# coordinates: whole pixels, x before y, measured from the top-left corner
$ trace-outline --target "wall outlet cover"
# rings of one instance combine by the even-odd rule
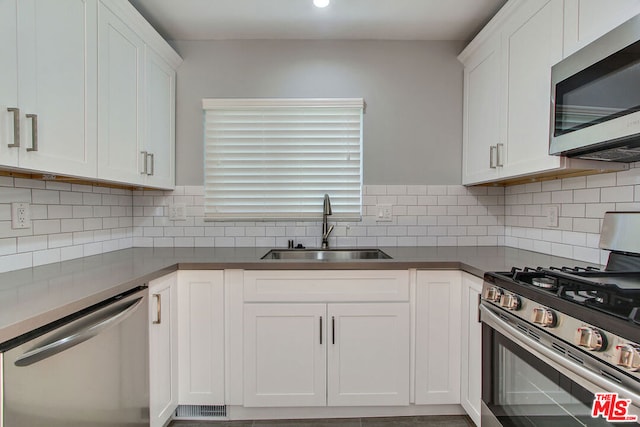
[[[177,203],[173,204],[169,204],[169,219],[172,220],[186,220],[186,205],[183,203]]]
[[[546,207],[546,225],[549,227],[558,227],[559,225],[559,212],[560,210],[558,205],[551,205]]]
[[[26,229],[31,228],[31,217],[30,204],[25,202],[20,203],[16,202],[17,203],[11,203],[12,223],[12,229]]]

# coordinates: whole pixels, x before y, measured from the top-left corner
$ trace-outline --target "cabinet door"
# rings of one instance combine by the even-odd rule
[[[482,279],[462,272],[462,315],[461,354],[466,355],[462,358],[461,375],[461,404],[467,413],[478,427],[480,424],[481,388],[481,341],[482,329],[478,314],[478,305],[483,283]]]
[[[497,151],[497,146],[500,142],[499,117],[501,110],[499,103],[501,99],[500,54],[500,38],[496,35],[490,39],[474,53],[472,57],[465,63],[464,78],[463,155],[463,184],[470,184],[488,181],[497,178],[498,172],[495,155],[492,161],[492,147]]]
[[[565,0],[564,27],[564,57],[568,56],[632,17],[640,12],[640,0],[610,0],[606,1],[598,0]]]
[[[149,283],[150,303],[149,316],[150,327],[149,332],[150,346],[149,357],[150,379],[150,427],[162,427],[172,415],[178,403],[178,375],[177,310],[176,304],[177,300],[177,273],[172,273]]]
[[[170,189],[175,187],[174,169],[175,149],[175,130],[174,126],[175,110],[175,71],[157,54],[147,46],[146,50],[145,79],[146,108],[145,113],[145,150],[148,154],[146,185]]]
[[[560,60],[562,55],[563,2],[554,0],[526,0],[506,23],[502,32],[502,44],[504,79],[506,86],[505,100],[502,105],[506,107],[506,113],[501,116],[506,119],[506,124],[500,128],[505,132],[504,140],[509,142],[499,152],[500,164],[504,165],[500,172],[501,177],[510,177],[560,167],[560,156],[548,156],[550,111],[551,66]]]
[[[330,304],[328,308],[328,387],[327,402],[329,406],[356,406],[409,405],[410,364],[410,336],[409,303],[363,303],[361,304]]]
[[[244,304],[244,405],[248,407],[273,406],[324,406],[326,402],[326,351],[327,341],[326,304]]]
[[[97,64],[96,53],[97,23],[96,0],[61,0],[57,1],[21,0],[18,12],[18,82],[19,98],[22,115],[22,144],[19,163],[21,168],[86,177],[96,177],[96,122],[97,116],[96,97]],[[32,114],[37,115],[37,120],[26,116]]]
[[[98,52],[99,73],[98,90],[98,108],[99,112],[98,131],[98,178],[141,185],[144,181],[142,161],[146,159],[141,155],[144,130],[142,124],[144,44],[142,40],[100,1],[99,7]]]
[[[416,333],[415,404],[460,404],[460,372],[461,354],[460,350],[461,314],[461,271],[418,271],[416,287]]]
[[[224,271],[180,271],[178,275],[178,299],[179,351],[179,404],[192,405],[221,405],[225,403],[224,360]]]
[[[16,143],[14,131],[14,120],[15,114],[6,109],[11,108],[18,108],[18,78],[17,63],[18,59],[17,48],[17,24],[16,20],[17,8],[17,0],[2,0],[0,4],[0,58],[3,58],[0,62],[0,103],[0,165],[7,166],[18,166],[18,148],[9,146]]]

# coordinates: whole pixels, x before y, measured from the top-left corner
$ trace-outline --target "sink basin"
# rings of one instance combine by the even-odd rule
[[[300,260],[338,261],[366,260],[371,259],[391,259],[391,257],[379,249],[330,249],[326,250],[318,249],[272,249],[260,259]]]

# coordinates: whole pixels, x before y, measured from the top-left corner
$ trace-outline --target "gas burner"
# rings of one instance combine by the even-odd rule
[[[557,279],[552,277],[544,276],[542,277],[535,277],[531,279],[531,284],[542,289],[555,290],[558,288]]]

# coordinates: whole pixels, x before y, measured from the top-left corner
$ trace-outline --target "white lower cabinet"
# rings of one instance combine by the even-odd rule
[[[243,360],[243,406],[250,407],[345,406],[396,406],[409,404],[410,380],[410,326],[409,271],[328,270],[324,271],[244,271]]]
[[[327,325],[329,329],[327,340],[327,405],[332,406],[379,406],[392,405],[397,406],[409,404],[410,371],[410,336],[409,303],[355,303],[351,304],[328,304]]]
[[[482,366],[481,348],[482,330],[478,309],[479,300],[482,290],[483,279],[466,273],[462,273],[462,343],[461,353],[463,356],[461,362],[461,403],[466,412],[476,425],[480,426],[480,421]]]
[[[461,271],[425,271],[417,271],[416,292],[415,380],[415,404],[460,404],[461,322]]]
[[[322,325],[326,320],[326,304],[245,304],[244,311],[245,318],[244,323],[245,331],[244,336],[245,354],[244,368],[245,388],[244,406],[322,406],[326,404],[326,328]]]
[[[179,405],[220,405],[225,403],[224,360],[224,327],[225,323],[224,298],[224,272],[212,270],[195,271],[178,271],[178,333],[179,385]]]
[[[409,401],[409,303],[384,303],[320,304],[298,303],[272,304],[245,304],[244,371],[245,375],[244,406],[358,406],[407,405]]]
[[[177,273],[173,273],[149,282],[149,333],[150,413],[150,427],[162,427],[172,415],[178,403],[178,372],[177,313]]]

